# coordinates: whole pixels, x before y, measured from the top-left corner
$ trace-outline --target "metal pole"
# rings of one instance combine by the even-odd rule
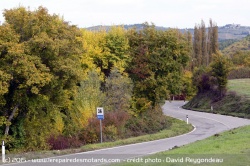
[[[100,118],[100,138],[102,144],[102,120]]]
[[[186,120],[188,125],[188,115],[186,115]]]
[[[2,143],[2,162],[5,163],[5,145],[3,140]]]

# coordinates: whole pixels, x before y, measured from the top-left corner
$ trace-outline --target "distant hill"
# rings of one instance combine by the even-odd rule
[[[222,27],[219,27],[219,40],[236,39],[241,39],[245,37],[250,34],[250,27],[248,26],[241,26],[238,24],[228,24]]]
[[[245,37],[244,38],[233,43],[228,46],[222,50],[222,53],[226,55],[232,56],[234,54],[238,51],[242,51],[242,52],[246,51],[250,51],[250,35],[249,35]]]
[[[242,26],[239,24],[227,24],[227,25],[219,27],[218,32],[218,38],[219,42],[222,42],[226,40],[231,40],[236,41],[245,37],[250,34],[250,26]],[[135,28],[138,30],[144,29],[143,28],[143,24],[135,24],[131,25],[123,25],[125,29]],[[102,29],[109,30],[111,26],[103,26],[99,25],[101,26],[95,26],[87,28],[89,30],[98,30]],[[193,34],[194,33],[194,29],[192,28],[188,28],[190,29],[180,29],[181,33],[182,32],[188,31]],[[161,30],[166,30],[170,28],[168,27],[164,27],[156,26],[156,29]]]
[[[86,29],[94,31],[99,30],[101,29],[109,31],[108,30],[113,26],[109,26],[97,25],[99,26],[94,26],[86,28]],[[143,28],[143,24],[134,24],[130,25],[119,25],[117,26],[122,26],[126,29],[136,28],[138,30],[142,30]],[[166,30],[170,28],[164,27],[156,26],[156,29],[161,30]]]

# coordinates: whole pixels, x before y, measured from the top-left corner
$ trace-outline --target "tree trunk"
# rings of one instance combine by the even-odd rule
[[[15,114],[18,109],[18,106],[20,105],[16,105],[11,113],[11,114],[8,119],[8,120],[6,121],[10,123],[13,118]],[[5,135],[7,136],[9,133],[10,124],[7,124],[5,130]]]

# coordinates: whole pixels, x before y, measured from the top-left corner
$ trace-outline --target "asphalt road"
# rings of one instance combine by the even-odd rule
[[[239,118],[221,115],[198,112],[187,110],[180,108],[184,103],[183,101],[175,101],[171,103],[167,101],[163,107],[163,112],[167,115],[186,121],[186,115],[188,115],[188,121],[195,127],[193,131],[189,133],[180,136],[153,141],[111,148],[80,153],[61,156],[47,159],[28,161],[23,163],[5,164],[11,166],[13,165],[18,166],[54,166],[58,165],[63,166],[74,166],[103,165],[106,159],[112,162],[126,161],[130,159],[136,158],[159,152],[168,150],[176,146],[181,146],[195,141],[204,139],[217,133],[218,133],[235,128],[246,125],[250,125],[250,120]]]

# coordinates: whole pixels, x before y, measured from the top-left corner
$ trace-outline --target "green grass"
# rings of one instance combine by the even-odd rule
[[[186,125],[186,122],[176,119],[169,117],[168,118],[172,123],[171,127],[154,134],[145,135],[126,139],[119,140],[112,142],[106,142],[94,144],[91,144],[83,146],[77,149],[56,150],[50,151],[31,152],[19,154],[6,154],[6,158],[8,157],[13,158],[17,157],[18,158],[32,159],[41,158],[55,157],[56,156],[74,153],[76,153],[94,150],[112,147],[131,144],[143,142],[156,140],[160,139],[167,138],[183,134],[190,132],[193,128],[191,124]]]
[[[235,91],[237,94],[242,95],[249,99],[250,99],[250,79],[235,79],[233,80],[229,80],[228,83],[228,90],[231,91]]]
[[[186,157],[194,159],[208,159],[212,158],[223,159],[223,163],[214,163],[210,164],[208,163],[198,164],[199,165],[205,165],[234,166],[245,166],[250,165],[250,126],[247,126],[232,130],[219,134],[217,134],[204,140],[199,141],[186,145],[182,147],[148,156],[144,157],[141,161],[143,162],[137,163],[133,162],[129,163],[125,162],[118,165],[130,166],[139,165],[158,165],[162,166],[169,165],[177,166],[182,165],[180,166],[187,165],[198,165],[193,163],[191,163],[186,161]],[[179,162],[175,161],[171,163],[166,160],[170,158],[173,159],[183,159],[183,162]],[[151,158],[151,162],[145,164],[145,161],[150,161]],[[157,158],[159,162],[155,162]]]

